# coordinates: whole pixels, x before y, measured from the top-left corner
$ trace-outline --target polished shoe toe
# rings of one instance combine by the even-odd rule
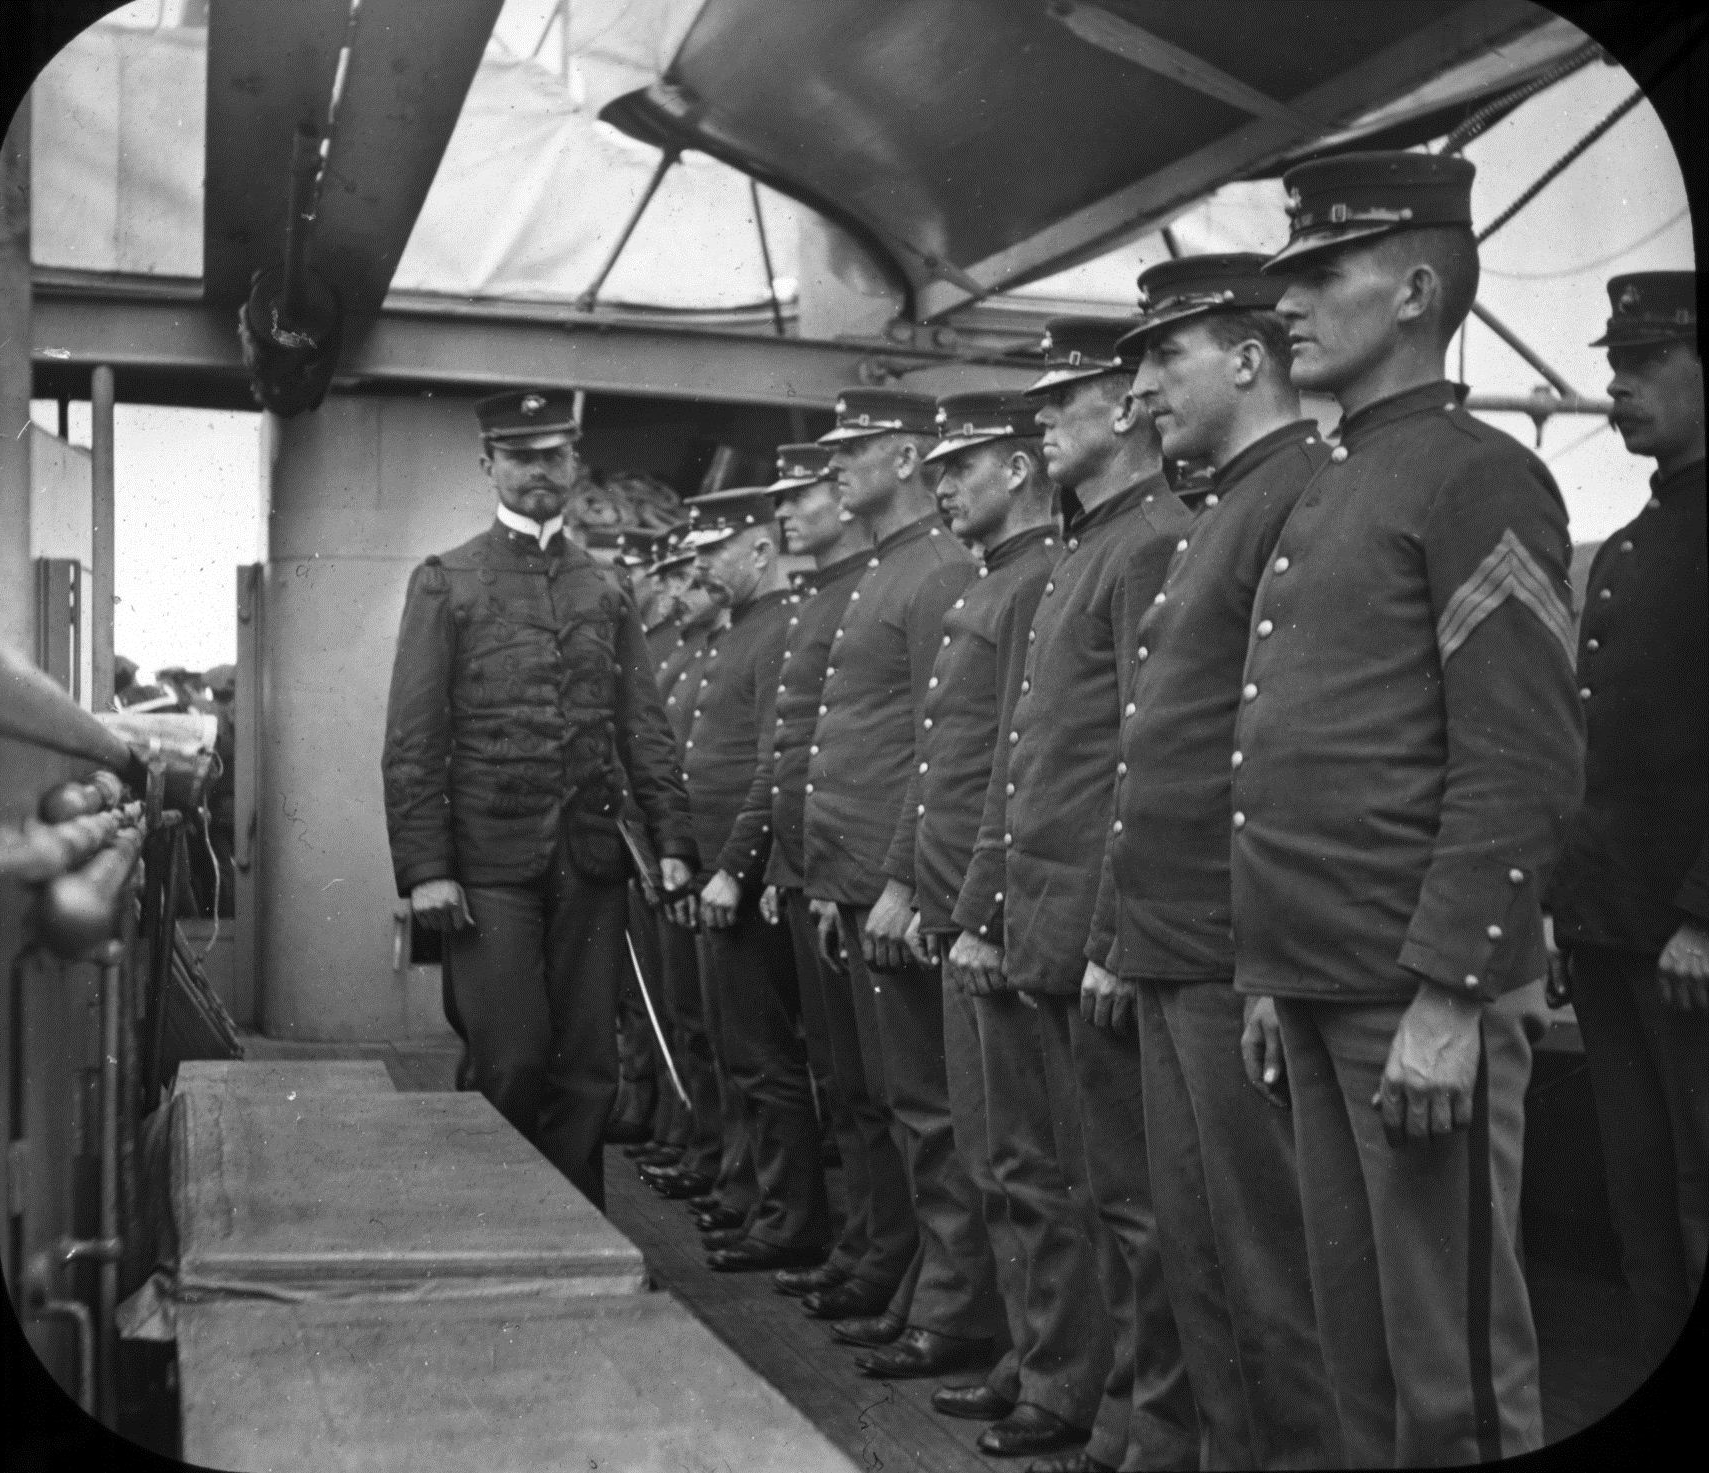
[[[716,1272],[742,1272],[804,1267],[822,1262],[825,1254],[823,1246],[783,1247],[748,1239],[708,1253],[707,1265]]]
[[[800,1297],[837,1288],[848,1281],[847,1271],[829,1263],[810,1268],[782,1270],[774,1276],[774,1286],[777,1292],[792,1297]]]
[[[856,1358],[856,1367],[865,1375],[878,1379],[898,1379],[944,1374],[986,1363],[991,1357],[990,1339],[965,1340],[918,1328],[908,1328],[893,1342]]]
[[[905,1322],[900,1318],[883,1313],[840,1320],[830,1326],[832,1337],[841,1343],[865,1347],[885,1346],[896,1340],[905,1328]]]
[[[934,1409],[942,1414],[962,1418],[991,1422],[1008,1416],[1015,1409],[1015,1403],[997,1393],[983,1382],[969,1386],[940,1388],[932,1394],[931,1403]]]
[[[1039,1459],[1029,1464],[1026,1473],[1117,1473],[1113,1466],[1092,1457],[1081,1448],[1061,1455]]]
[[[860,1280],[850,1279],[841,1285],[810,1293],[802,1301],[804,1309],[810,1317],[827,1320],[841,1321],[879,1315],[886,1309],[895,1293],[894,1286],[873,1285]]]
[[[656,1191],[669,1200],[682,1200],[704,1193],[711,1185],[710,1179],[698,1173],[682,1172],[667,1167],[643,1171],[643,1179]]]
[[[1043,1407],[1023,1402],[1006,1417],[994,1423],[978,1436],[977,1445],[980,1451],[996,1456],[1015,1456],[1032,1453],[1046,1453],[1083,1444],[1089,1436],[1089,1430],[1076,1427]]]
[[[747,1237],[745,1224],[740,1224],[734,1227],[714,1230],[702,1234],[702,1246],[704,1250],[709,1251],[729,1248],[745,1241]]]
[[[740,1226],[746,1221],[746,1214],[735,1209],[721,1205],[709,1211],[694,1213],[694,1221],[697,1229],[704,1232]]]

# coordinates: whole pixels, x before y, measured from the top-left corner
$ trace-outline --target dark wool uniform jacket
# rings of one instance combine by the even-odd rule
[[[683,631],[675,648],[669,651],[659,665],[657,676],[664,700],[667,719],[675,739],[680,763],[689,733],[695,695],[701,679],[701,671],[715,616],[709,616],[691,629]]]
[[[1231,980],[1234,974],[1229,869],[1231,755],[1253,599],[1284,523],[1330,450],[1312,422],[1303,421],[1276,429],[1240,452],[1218,472],[1190,531],[1177,543],[1162,590],[1166,601],[1140,605],[1137,620],[1117,636],[1138,662],[1130,697],[1137,710],[1122,723],[1115,775],[1114,813],[1086,957],[1120,975],[1158,980]]]
[[[559,538],[548,553],[496,521],[485,533],[415,569],[408,587],[391,681],[382,764],[388,830],[399,894],[427,880],[451,878],[473,886],[527,884],[548,870],[562,824],[573,863],[589,879],[617,882],[628,873],[614,815],[631,791],[660,856],[695,858],[687,798],[634,604],[620,585],[575,544]]]
[[[1000,737],[992,782],[1001,782],[1006,802],[1000,812],[989,806],[976,848],[1005,853],[1004,887],[990,901],[1000,908],[1007,977],[1018,990],[1077,995],[1110,817],[1118,736],[1134,663],[1133,646],[1120,637],[1159,591],[1170,558],[1192,518],[1160,474],[1142,480],[1086,512],[1071,491],[1062,492],[1065,543],[1062,558],[1045,585],[1030,628],[1021,684],[1008,728]],[[983,936],[995,917],[972,913],[965,890],[956,918],[965,928]]]
[[[953,913],[968,870],[986,804],[999,724],[1021,681],[1026,633],[1061,546],[1054,526],[1042,526],[1011,537],[988,551],[978,574],[943,617],[943,642],[935,659],[924,708],[913,872],[916,904],[924,930],[942,933],[954,929]]]
[[[731,841],[753,781],[762,724],[773,706],[789,608],[787,588],[759,596],[732,614],[729,622],[713,628],[698,666],[699,679],[678,685],[678,699],[690,702],[690,720],[683,758],[696,838],[707,875],[721,869],[748,887],[756,886],[763,873],[769,845],[769,831],[745,835],[738,846]]]
[[[942,615],[976,573],[972,557],[943,527],[935,512],[891,534],[873,548],[831,642],[805,790],[804,886],[810,897],[869,907],[882,894],[887,874],[911,884],[920,738],[928,679],[942,636]]]
[[[803,884],[803,827],[808,763],[832,637],[841,620],[851,593],[866,570],[870,554],[865,550],[800,576],[791,590],[782,657],[770,710],[761,715],[755,776],[732,838],[733,844],[754,847],[755,836],[769,833],[771,842],[763,883],[798,890]]]
[[[1706,550],[1705,464],[1700,460],[1652,484],[1653,496],[1636,519],[1604,543],[1593,562],[1579,634],[1577,674],[1588,727],[1585,802],[1568,835],[1551,894],[1556,939],[1658,954],[1681,923],[1709,924],[1709,554]]]
[[[1237,984],[1244,992],[1368,1002],[1405,1001],[1425,979],[1488,1000],[1545,974],[1540,902],[1582,784],[1582,722],[1573,674],[1566,511],[1545,466],[1515,441],[1460,409],[1457,387],[1443,381],[1401,393],[1349,415],[1339,445],[1308,487],[1284,528],[1258,590],[1235,737],[1231,829]]]

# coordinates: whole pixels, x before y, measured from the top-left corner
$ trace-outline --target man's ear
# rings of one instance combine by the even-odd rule
[[[896,455],[896,471],[898,479],[905,480],[918,474],[923,466],[918,446],[912,439],[905,437],[899,440]]]
[[[493,472],[493,462],[491,456],[487,453],[483,452],[478,458],[478,462],[483,472],[490,478]]]
[[[1397,321],[1403,324],[1421,322],[1431,316],[1441,297],[1441,282],[1434,268],[1427,263],[1420,262],[1413,265],[1406,274],[1397,306]]]
[[[1237,386],[1244,388],[1253,384],[1263,372],[1266,355],[1262,345],[1254,339],[1247,339],[1237,345],[1234,351],[1234,381]]]
[[[1125,436],[1140,427],[1141,420],[1150,421],[1140,400],[1129,391],[1112,408],[1112,427],[1117,435]]]
[[[1018,450],[1010,453],[1006,461],[1006,468],[1009,479],[1008,489],[1011,494],[1020,491],[1028,482],[1032,473],[1032,463],[1024,453]]]

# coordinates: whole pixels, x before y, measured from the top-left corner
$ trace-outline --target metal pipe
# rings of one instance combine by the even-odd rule
[[[37,649],[37,612],[31,551],[31,446],[29,433],[32,368],[31,354],[33,297],[30,252],[30,106],[19,106],[0,142],[0,644],[27,651]]]
[[[112,709],[114,694],[115,504],[114,414],[115,394],[113,369],[107,364],[94,366],[91,377],[92,433],[92,550],[91,609],[92,645],[91,706],[95,711]]]
[[[48,1250],[38,1250],[23,1267],[20,1298],[27,1318],[33,1320],[60,1318],[70,1321],[75,1342],[78,1368],[77,1401],[82,1410],[91,1415],[96,1413],[94,1335],[94,1324],[89,1308],[79,1300],[58,1295],[58,1267]]]
[[[1528,396],[1474,393],[1466,398],[1467,409],[1491,412],[1517,412],[1544,419],[1557,414],[1606,417],[1613,408],[1612,400],[1575,395],[1559,396],[1542,390]]]
[[[318,132],[311,123],[297,124],[293,140],[289,202],[285,238],[282,291],[280,313],[286,325],[295,327],[300,325],[307,308],[304,283],[307,246],[314,218],[316,185],[321,163]]]
[[[680,149],[672,144],[664,150],[646,187],[609,254],[592,282],[578,299],[578,307],[584,311],[591,310],[600,290],[626,247],[630,238],[667,172],[680,156]]]
[[[101,962],[101,1123],[99,1205],[99,1230],[103,1250],[98,1255],[99,1402],[101,1419],[109,1428],[116,1425],[117,1393],[117,1319],[118,1256],[122,1253],[118,1204],[119,1100],[118,1056],[120,1047],[123,945],[116,940],[108,944]]]
[[[1471,312],[1542,376],[1563,398],[1576,399],[1580,397],[1570,384],[1551,367],[1512,330],[1479,302],[1474,301]]]

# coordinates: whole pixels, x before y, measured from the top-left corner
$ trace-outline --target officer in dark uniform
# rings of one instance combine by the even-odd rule
[[[883,1098],[868,1091],[846,972],[820,952],[818,925],[803,889],[805,783],[830,644],[870,556],[871,540],[862,525],[843,512],[830,465],[830,447],[801,443],[778,448],[779,479],[770,487],[789,551],[814,558],[815,568],[799,577],[792,595],[770,733],[762,725],[759,761],[741,824],[770,823],[772,842],[761,906],[787,927],[795,954],[805,1037],[842,1164],[846,1213],[827,1263],[812,1269],[780,1271],[775,1280],[780,1292],[801,1296],[809,1316],[835,1321],[876,1314],[887,1306],[913,1259],[918,1237],[904,1169]],[[835,1049],[832,1032],[844,1041]]]
[[[1647,1350],[1656,1362],[1672,1347],[1700,1290],[1709,1238],[1709,561],[1706,545],[1703,376],[1698,344],[1695,272],[1673,270],[1616,277],[1607,285],[1613,309],[1602,339],[1611,367],[1612,420],[1632,454],[1656,459],[1650,497],[1637,518],[1604,542],[1592,566],[1579,635],[1577,672],[1588,728],[1585,804],[1570,831],[1551,894],[1555,939],[1569,959],[1572,998],[1588,1058],[1604,1152],[1612,1211]]]
[[[474,1084],[596,1205],[604,1205],[601,1136],[616,1089],[615,1005],[625,953],[628,863],[617,819],[631,794],[660,859],[667,889],[689,885],[695,853],[684,788],[634,605],[611,577],[563,535],[562,511],[574,483],[577,428],[567,393],[532,391],[491,396],[476,406],[486,449],[481,461],[498,497],[497,519],[483,534],[416,569],[409,582],[392,676],[382,761],[388,830],[397,884],[422,924],[447,931],[444,962],[468,1044]]]
[[[1033,402],[1012,390],[953,395],[939,400],[940,441],[926,459],[943,467],[936,495],[953,534],[984,552],[978,575],[944,616],[944,637],[927,684],[914,867],[918,926],[927,960],[941,963],[960,931],[953,920],[987,802],[994,749],[1018,690],[1032,616],[1060,553],[1051,484],[1045,472]],[[950,967],[943,992],[945,1048],[957,1151],[980,1192],[1012,1348],[979,1384],[938,1390],[932,1405],[947,1414],[995,1422],[1025,1402],[1073,1425],[1090,1425],[1108,1366],[1110,1342],[1098,1291],[1096,1259],[1056,1157],[1052,1121],[1015,1113],[1013,1102],[1041,1092],[1045,1062],[1035,1013],[1010,992],[985,993]],[[1033,1082],[1029,1092],[1014,1090],[1012,1080],[1023,1073]]]
[[[992,990],[1017,989],[1036,1002],[1048,1083],[1073,1082],[1067,1118],[1047,1095],[1027,1102],[1028,1115],[1060,1119],[1059,1162],[1097,1209],[1101,1280],[1115,1341],[1102,1401],[1090,1430],[1026,1404],[981,1434],[980,1448],[1003,1456],[1087,1444],[1059,1465],[1079,1469],[1194,1466],[1198,1439],[1193,1403],[1163,1282],[1146,1165],[1144,1112],[1130,989],[1123,1008],[1082,996],[1083,954],[1096,898],[1117,764],[1117,746],[1136,657],[1119,636],[1152,601],[1190,516],[1167,485],[1151,420],[1126,391],[1133,372],[1114,347],[1127,325],[1102,319],[1061,318],[1050,321],[1042,344],[1047,372],[1026,391],[1037,405],[1045,463],[1060,492],[1066,545],[1034,614],[1012,720],[997,745],[991,780],[1003,799],[987,806],[975,853],[1004,856],[1004,883],[999,890],[962,891],[955,917],[963,929],[950,958]]]
[[[807,894],[837,904],[864,1061],[871,1086],[887,1100],[900,1135],[920,1231],[919,1266],[910,1304],[893,1340],[856,1361],[872,1375],[927,1375],[980,1361],[1004,1326],[978,1196],[955,1152],[945,1070],[939,976],[913,958],[904,940],[912,915],[914,838],[924,706],[945,612],[975,575],[973,560],[939,520],[922,457],[936,441],[935,399],[892,390],[848,389],[839,395],[836,427],[826,435],[844,507],[869,530],[875,545],[832,640],[808,771],[805,836]]]
[[[1164,456],[1214,470],[1195,524],[1179,540],[1160,593],[1118,637],[1139,660],[1118,750],[1113,819],[1083,985],[1097,991],[1114,977],[1137,984],[1147,1154],[1165,1276],[1199,1412],[1208,1467],[1338,1466],[1341,1443],[1317,1337],[1286,1097],[1268,1101],[1237,1072],[1244,1012],[1235,990],[1229,871],[1230,762],[1253,596],[1286,518],[1329,453],[1314,422],[1301,418],[1285,325],[1273,310],[1283,284],[1260,274],[1264,256],[1194,255],[1156,265],[1140,276],[1141,323],[1117,346],[1138,364],[1132,392],[1156,424]]]
[[[1291,240],[1265,269],[1283,274],[1295,385],[1332,394],[1344,410],[1339,443],[1294,507],[1257,590],[1232,761],[1232,910],[1240,991],[1277,1000],[1319,1334],[1350,1464],[1364,1467],[1487,1461],[1541,1444],[1537,1344],[1517,1248],[1523,1103],[1531,1062],[1519,990],[1547,970],[1540,902],[1582,783],[1581,720],[1573,673],[1566,508],[1543,463],[1514,441],[1468,414],[1443,371],[1445,348],[1474,301],[1478,271],[1469,205],[1472,165],[1452,156],[1397,152],[1343,155],[1289,171]]]
[[[738,1239],[708,1253],[714,1271],[773,1270],[818,1264],[827,1250],[829,1214],[820,1161],[819,1133],[805,1053],[798,1035],[799,1003],[789,936],[760,917],[758,906],[771,839],[769,821],[742,823],[742,812],[754,779],[760,735],[771,722],[790,603],[773,503],[764,487],[724,490],[696,499],[698,577],[726,613],[710,637],[685,748],[685,770],[703,867],[700,908],[709,987],[718,1000],[725,1065],[742,1114],[758,1189]]]

